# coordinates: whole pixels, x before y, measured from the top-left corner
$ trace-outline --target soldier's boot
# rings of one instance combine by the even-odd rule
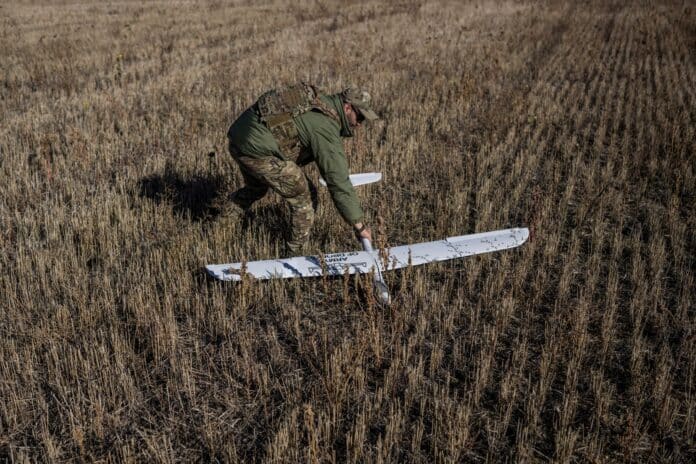
[[[218,219],[227,223],[242,220],[247,212],[254,203],[265,196],[269,187],[253,177],[243,167],[242,171],[246,185],[240,189],[230,194],[219,197],[213,206],[218,210]]]
[[[232,201],[232,194],[226,194],[215,199],[212,206],[217,212],[217,220],[228,220],[241,219],[246,212],[247,211]]]
[[[213,206],[217,211],[216,219],[218,223],[218,226],[225,227],[241,222],[249,208],[245,208],[240,205],[239,202],[235,201],[235,193],[230,194],[219,197],[214,203]]]
[[[228,195],[224,204],[220,211],[221,215],[231,214],[240,216],[247,212],[255,202],[262,198],[266,193],[268,187],[258,188],[250,188],[246,186]]]

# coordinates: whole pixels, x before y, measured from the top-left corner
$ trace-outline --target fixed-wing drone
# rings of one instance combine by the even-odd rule
[[[240,281],[244,277],[263,279],[329,276],[360,273],[374,273],[374,279],[376,294],[380,301],[386,304],[390,302],[389,292],[382,276],[383,272],[407,267],[448,260],[513,248],[521,245],[529,238],[529,230],[525,228],[513,228],[501,230],[451,237],[440,240],[400,246],[388,248],[384,253],[373,249],[370,242],[366,239],[362,240],[363,250],[328,254],[321,256],[308,256],[210,265],[206,265],[207,272],[216,279],[230,281]],[[368,173],[349,176],[354,186],[377,181],[382,177],[380,173]]]

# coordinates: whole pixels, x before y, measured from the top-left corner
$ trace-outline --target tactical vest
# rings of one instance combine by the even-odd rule
[[[260,96],[257,102],[258,112],[261,120],[268,128],[278,143],[280,150],[286,158],[296,161],[302,148],[298,131],[293,118],[312,110],[317,110],[333,119],[340,124],[340,118],[336,111],[323,102],[319,97],[319,91],[314,85],[303,83],[269,91]]]

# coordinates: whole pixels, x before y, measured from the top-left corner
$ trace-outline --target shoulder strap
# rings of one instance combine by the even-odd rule
[[[338,123],[340,127],[341,122],[340,118],[335,109],[324,103],[322,99],[317,95],[313,102],[313,108],[317,110],[326,115]]]

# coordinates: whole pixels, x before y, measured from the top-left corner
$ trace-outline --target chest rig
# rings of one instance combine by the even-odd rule
[[[319,90],[314,86],[305,82],[278,89],[273,89],[261,95],[257,101],[258,111],[261,120],[271,132],[285,157],[292,160],[297,160],[302,149],[298,131],[294,118],[308,111],[316,110],[335,120],[340,126],[340,118],[334,109],[330,107],[319,98]]]

